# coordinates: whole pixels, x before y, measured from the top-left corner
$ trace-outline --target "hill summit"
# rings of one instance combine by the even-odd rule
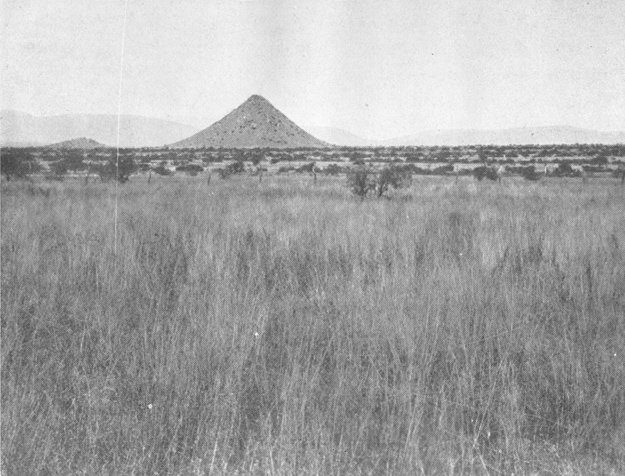
[[[316,138],[298,126],[264,98],[258,95],[252,95],[249,99],[221,119],[205,129],[184,140],[174,143],[170,147],[179,148],[220,147],[229,148],[285,148],[308,147],[326,147],[330,145]]]
[[[48,146],[49,148],[64,149],[89,149],[102,148],[109,147],[106,145],[98,142],[92,139],[82,137],[53,144]]]

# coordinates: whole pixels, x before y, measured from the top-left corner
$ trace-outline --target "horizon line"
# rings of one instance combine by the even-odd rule
[[[499,128],[443,128],[421,129],[410,133],[381,138],[366,137],[360,134],[336,125],[318,125],[309,124],[299,127],[306,128],[328,128],[337,129],[355,136],[361,139],[376,142],[382,142],[390,140],[407,138],[422,133],[453,132],[495,132],[515,130],[532,129],[567,128],[602,133],[614,134],[625,133],[625,129],[617,130],[592,129],[587,127],[564,124],[536,125],[514,126],[503,126]],[[37,118],[43,118],[67,116],[109,116],[118,117],[117,113],[88,112],[60,113],[38,115],[33,113],[18,109],[4,108],[0,110],[0,115],[10,112],[28,115]],[[199,131],[209,127],[221,119],[214,120],[207,125],[203,126],[198,126],[192,121],[188,121],[183,118],[171,118],[133,113],[122,113],[121,116],[142,118],[147,119],[171,122],[195,128]],[[249,97],[257,96],[264,97],[256,94]]]

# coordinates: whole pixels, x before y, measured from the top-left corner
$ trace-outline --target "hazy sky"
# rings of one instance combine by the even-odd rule
[[[570,125],[602,130],[625,130],[625,0],[395,0],[227,0],[128,0],[121,105],[121,113],[179,119],[205,128],[253,94],[261,94],[299,125],[324,125],[340,127],[367,138],[387,138],[430,129],[471,128],[499,128],[550,125]],[[125,0],[2,0],[2,107],[40,115],[74,113],[117,113]]]

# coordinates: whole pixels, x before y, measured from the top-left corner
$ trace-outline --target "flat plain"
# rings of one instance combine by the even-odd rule
[[[624,474],[625,464],[625,190],[615,178],[522,180],[518,177],[504,179],[501,184],[462,177],[419,176],[388,199],[354,199],[340,177],[268,175],[261,179],[240,175],[226,180],[201,178],[133,177],[128,184],[6,181],[2,182],[2,474],[198,475],[203,474],[503,474]],[[118,194],[116,237],[114,220],[116,189]]]

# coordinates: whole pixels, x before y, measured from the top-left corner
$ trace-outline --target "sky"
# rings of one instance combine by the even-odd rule
[[[338,127],[369,139],[384,139],[435,129],[490,129],[558,125],[567,125],[606,131],[625,130],[625,1],[619,0],[230,0],[1,0],[2,36],[1,109],[14,109],[37,115],[84,113],[127,114],[172,119],[205,128],[254,94],[260,94],[299,125]]]

